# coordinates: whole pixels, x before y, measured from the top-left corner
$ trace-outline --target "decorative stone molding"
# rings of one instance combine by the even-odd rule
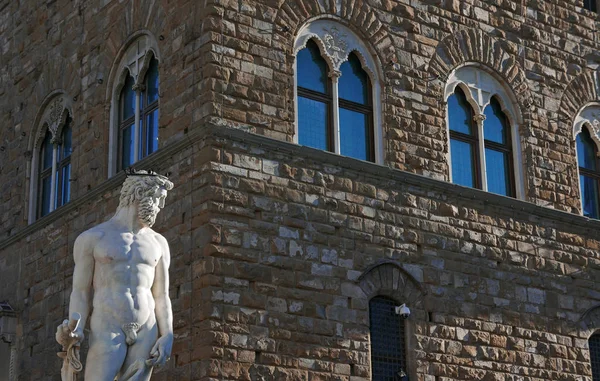
[[[354,28],[371,43],[382,62],[389,62],[395,58],[396,51],[392,36],[385,23],[381,22],[375,9],[366,2],[358,3],[352,0],[344,0],[325,2],[317,2],[310,0],[292,0],[283,2],[274,19],[275,25],[272,31],[292,31],[292,36],[296,36],[305,24],[319,18],[327,18],[338,19]]]
[[[339,75],[341,65],[348,60],[350,53],[355,53],[359,59],[364,69],[369,75],[372,82],[378,82],[380,77],[380,66],[378,66],[370,53],[368,48],[360,38],[348,28],[341,24],[330,19],[319,19],[305,25],[300,31],[296,39],[294,46],[294,55],[304,48],[309,40],[315,41],[319,47],[322,56],[326,61],[330,69],[331,75]]]
[[[600,102],[594,102],[586,105],[579,111],[574,120],[573,125],[573,134],[572,139],[575,140],[577,136],[585,125],[588,129],[592,138],[600,151]]]
[[[506,51],[502,43],[483,31],[474,29],[459,31],[447,37],[440,42],[428,65],[428,70],[433,77],[439,79],[442,83],[446,83],[453,71],[463,65],[470,63],[477,63],[494,71],[511,90],[523,115],[523,119],[528,119],[533,104],[531,92],[528,86],[525,74],[516,57]]]
[[[585,119],[589,119],[595,111],[585,113],[586,107],[594,106],[600,104],[600,82],[598,72],[588,70],[584,70],[581,74],[577,75],[567,86],[561,99],[559,112],[561,120],[567,122],[569,126],[573,126],[573,140],[581,130],[581,126]]]
[[[426,292],[418,281],[406,270],[400,264],[393,261],[386,261],[374,265],[365,270],[358,279],[360,287],[368,299],[370,299],[378,295],[390,297],[400,303],[406,303],[409,308],[424,309],[424,297]]]
[[[46,128],[49,130],[52,136],[52,142],[57,144],[61,142],[62,130],[69,115],[73,116],[72,109],[72,98],[63,92],[61,91],[50,96],[48,100],[43,104],[45,104],[40,115],[37,119],[38,120],[34,136],[35,136],[33,143],[33,152],[38,151],[46,133]]]

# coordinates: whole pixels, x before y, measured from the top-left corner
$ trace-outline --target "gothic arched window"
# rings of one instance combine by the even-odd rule
[[[450,148],[451,176],[452,182],[465,186],[476,188],[510,197],[523,197],[523,189],[520,179],[520,166],[513,164],[519,162],[520,150],[512,147],[519,146],[518,138],[513,135],[512,130],[517,130],[515,120],[516,114],[510,107],[507,94],[497,80],[487,73],[472,67],[467,66],[459,69],[453,73],[447,86],[447,110]]]
[[[34,138],[33,149],[35,153],[32,158],[30,185],[30,199],[29,222],[46,215],[69,202],[71,198],[71,155],[73,150],[72,141],[72,127],[73,123],[70,113],[66,106],[70,104],[70,99],[63,94],[58,96],[47,106],[39,119],[41,126]]]
[[[598,219],[600,217],[599,204],[599,198],[600,166],[597,147],[589,132],[587,124],[576,137],[576,145],[581,197],[583,215],[587,217]]]
[[[156,41],[150,35],[144,34],[135,39],[122,54],[117,66],[111,73],[112,88],[111,121],[111,129],[109,149],[109,176],[113,175],[116,171],[124,169],[152,153],[158,149],[159,91],[159,59]]]
[[[59,207],[70,201],[71,156],[72,150],[72,138],[71,119],[67,118],[60,139],[53,139],[50,131],[46,131],[45,137],[41,146],[39,157],[40,168],[38,180],[39,189],[38,192],[38,207],[37,216],[42,217]]]
[[[303,27],[296,41],[296,133],[294,139],[300,144],[367,161],[382,162],[382,150],[379,102],[380,92],[375,63],[363,42],[346,27],[331,20],[316,20]]]
[[[406,365],[405,334],[404,319],[396,313],[395,309],[398,304],[392,299],[382,296],[375,296],[369,302],[369,314],[372,380],[383,381],[395,381],[407,379]]]
[[[135,162],[152,153],[158,148],[158,63],[156,59],[152,58],[141,87],[137,86],[133,77],[129,75],[126,80],[119,99],[119,135],[120,145],[119,158],[120,169],[127,168]],[[136,114],[136,103],[140,111]],[[135,130],[136,120],[139,128]],[[136,138],[138,143],[136,152]]]

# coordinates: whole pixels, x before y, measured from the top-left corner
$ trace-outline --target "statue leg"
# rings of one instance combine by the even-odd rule
[[[115,332],[116,334],[109,332],[105,332],[97,334],[91,332],[90,337],[90,345],[85,365],[85,381],[113,381],[124,361],[127,353],[127,347],[125,343],[125,338],[123,332]]]
[[[135,372],[135,377],[130,378],[126,378],[127,380],[144,381],[149,381],[152,373],[152,368],[143,364],[146,360],[150,359],[150,353],[158,337],[158,329],[156,323],[151,318],[152,322],[143,325],[137,333],[137,337],[134,343],[128,347],[125,360],[121,368],[120,376],[124,375],[134,368],[138,368],[139,370]]]

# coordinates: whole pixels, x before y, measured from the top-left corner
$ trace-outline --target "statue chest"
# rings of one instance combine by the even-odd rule
[[[123,233],[106,237],[95,247],[94,256],[96,263],[103,264],[111,264],[115,265],[122,264],[146,264],[152,266],[156,265],[162,254],[158,243],[154,237],[145,235],[135,235],[128,233]]]

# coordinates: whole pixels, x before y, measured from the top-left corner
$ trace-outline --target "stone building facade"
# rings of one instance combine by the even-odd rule
[[[60,380],[55,328],[66,316],[73,269],[72,248],[77,234],[111,216],[118,203],[119,186],[123,180],[118,97],[124,86],[123,70],[142,79],[153,58],[158,61],[158,147],[133,159],[137,167],[168,173],[175,185],[155,226],[171,243],[171,294],[175,320],[175,344],[171,363],[154,374],[153,380],[370,380],[372,369],[369,301],[383,295],[412,309],[404,326],[406,372],[410,380],[429,381],[470,380],[592,380],[589,340],[600,326],[599,221],[583,216],[575,135],[585,128],[598,141],[596,109],[600,103],[598,15],[583,8],[583,0],[340,0],[74,1],[58,0],[45,2],[3,2],[0,20],[1,73],[0,210],[0,301],[7,301],[16,311],[16,330],[3,335],[0,364],[12,364],[0,372],[1,380]],[[375,158],[371,163],[297,144],[297,38],[307,26],[320,22],[348,31],[371,59],[374,99]],[[513,198],[452,184],[447,113],[448,86],[463,68],[488,74],[505,93],[514,113],[516,192]],[[49,156],[54,164],[45,170],[41,153],[47,135],[53,147],[65,146],[64,125],[70,125],[72,154]],[[45,178],[53,180],[52,197],[70,195],[39,217]],[[70,165],[70,176],[60,178],[63,165]]]

